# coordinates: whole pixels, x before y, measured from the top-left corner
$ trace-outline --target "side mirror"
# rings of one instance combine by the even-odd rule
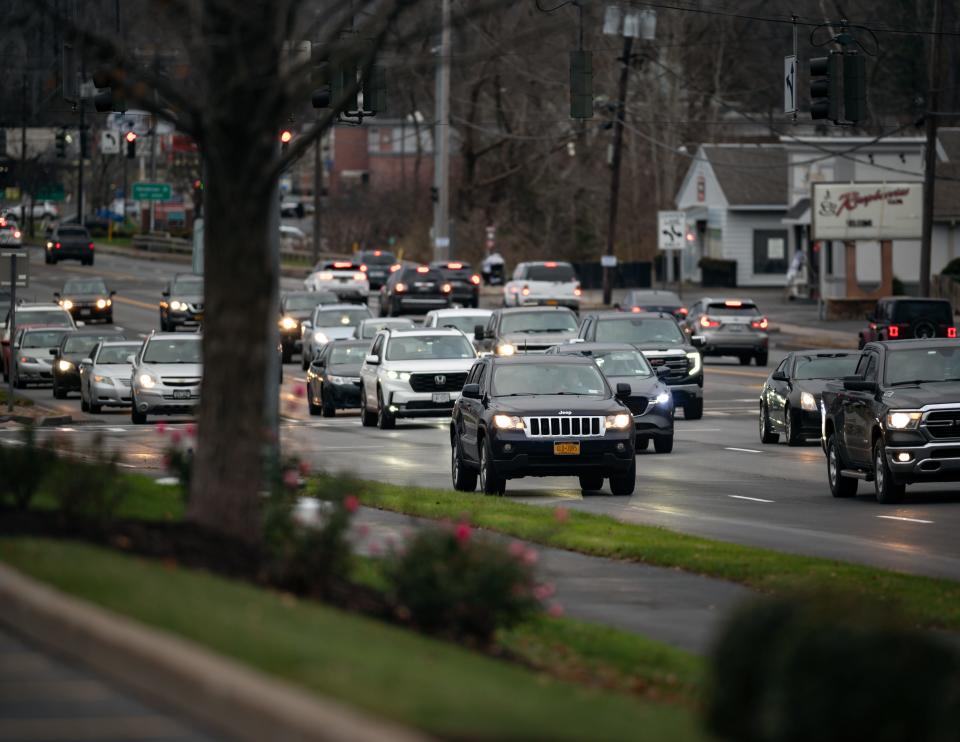
[[[134,365],[136,360],[136,356],[134,355],[128,355],[126,359],[129,364]]]
[[[852,391],[876,393],[879,387],[876,381],[866,380],[858,376],[849,376],[843,378],[843,388],[848,391]]]
[[[705,336],[699,335],[692,335],[690,338],[691,345],[696,348],[703,348],[706,344],[706,340]]]
[[[658,378],[663,378],[669,375],[670,371],[670,368],[666,366],[661,366],[656,369],[656,374]]]
[[[372,354],[368,354],[365,359],[365,362],[369,365],[380,365],[380,359],[378,355]]]
[[[76,323],[77,327],[82,327],[86,325],[86,322],[77,320]]]
[[[307,320],[303,320],[301,323],[301,327],[306,328],[311,328],[312,326],[312,321],[308,319]]]
[[[483,325],[475,325],[474,330],[474,340],[481,341],[485,339],[485,329]]]
[[[616,384],[616,393],[615,395],[618,400],[625,400],[629,398],[631,394],[631,385],[627,383],[621,383]]]
[[[115,290],[111,290],[109,293],[109,296],[112,297],[116,296],[117,292]]]
[[[88,358],[87,358],[81,360],[80,365],[82,367],[88,367],[92,365],[92,359]]]
[[[58,349],[56,348],[52,348],[49,350],[49,354],[52,356],[56,356],[58,352]]]
[[[461,394],[464,398],[473,399],[481,399],[481,393],[479,384],[472,383],[470,384],[466,384],[463,388]]]
[[[55,292],[54,291],[53,296],[56,299],[60,299],[61,297],[61,296],[60,292]]]
[[[771,376],[772,381],[785,382],[790,381],[786,374],[781,371],[775,371]]]

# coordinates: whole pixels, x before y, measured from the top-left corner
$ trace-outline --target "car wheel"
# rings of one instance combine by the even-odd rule
[[[858,483],[857,478],[847,477],[842,474],[843,463],[835,435],[831,435],[827,443],[828,480],[832,496],[839,498],[854,497],[857,491]]]
[[[392,429],[395,427],[396,419],[390,412],[385,404],[382,396],[382,392],[378,390],[377,426],[379,429],[384,430]]]
[[[137,425],[141,425],[146,424],[147,420],[147,415],[145,412],[141,412],[137,409],[135,400],[133,400],[133,404],[131,408],[131,420],[133,424]]]
[[[365,389],[361,389],[361,412],[360,417],[362,426],[367,427],[373,427],[376,423],[376,414],[367,410],[367,397]]]
[[[483,437],[480,447],[480,461],[479,482],[481,491],[485,494],[502,496],[505,492],[506,484],[506,479],[497,473],[493,459],[491,447],[488,439]]]
[[[328,400],[321,384],[320,391],[320,396],[322,412],[323,417],[334,417],[336,414],[336,409],[330,400]]]
[[[101,405],[91,402],[88,406],[89,412],[92,414],[100,414],[102,407]]]
[[[303,371],[307,371],[309,367],[309,361],[308,354],[305,347],[302,354],[301,366]]]
[[[287,363],[291,362],[293,353],[292,348],[288,346],[282,346],[282,363]]]
[[[905,484],[897,481],[895,476],[889,468],[886,458],[885,448],[882,439],[877,441],[874,447],[874,480],[876,500],[882,504],[896,504],[902,502],[905,494]]]
[[[625,472],[618,472],[611,475],[609,479],[612,494],[616,496],[630,496],[635,492],[636,478],[636,460],[631,462],[629,469]]]
[[[654,447],[657,454],[668,454],[672,452],[674,443],[674,438],[671,434],[670,436],[658,436],[654,437]]]
[[[768,410],[766,404],[761,403],[759,413],[759,436],[762,444],[776,444],[779,440],[779,434],[772,431]]]
[[[45,264],[52,264],[52,258],[49,252],[50,251],[45,251],[44,260]]]
[[[803,440],[800,436],[798,428],[798,423],[795,412],[788,406],[784,408],[785,441],[788,446],[798,446],[802,444]]]
[[[760,353],[754,356],[755,362],[758,367],[766,367],[768,364],[768,352],[763,352],[765,353]]]
[[[739,364],[743,366],[749,365],[751,359],[750,356],[746,355],[740,355],[739,358]]]
[[[311,416],[320,416],[322,409],[320,405],[315,404],[313,392],[309,384],[308,383],[307,391],[308,411]]]
[[[690,420],[700,420],[703,416],[703,398],[697,398],[684,404],[683,406],[685,419]]]
[[[604,478],[602,474],[591,473],[589,474],[583,474],[578,477],[581,491],[585,493],[588,492],[594,492],[602,490]]]
[[[67,395],[66,391],[61,389],[54,379],[52,392],[55,399],[66,399]]]
[[[453,486],[455,490],[465,492],[471,492],[475,491],[477,484],[478,476],[476,471],[469,469],[463,464],[458,437],[454,434],[451,440],[451,470]]]
[[[27,385],[19,376],[19,375],[14,372],[13,379],[13,384],[14,388],[19,389],[25,389]]]
[[[644,436],[636,437],[635,444],[635,452],[638,453],[644,451],[646,451],[649,443],[649,438]]]
[[[86,413],[90,411],[89,405],[88,404],[85,398],[84,399],[81,392],[81,406],[80,404],[81,411]]]

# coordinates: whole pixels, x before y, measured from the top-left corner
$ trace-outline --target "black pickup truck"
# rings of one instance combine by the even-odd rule
[[[878,503],[897,503],[903,499],[906,484],[921,482],[941,482],[960,481],[960,342],[948,338],[887,342],[874,342],[866,344],[854,375],[829,383],[822,394],[822,440],[827,458],[830,490],[835,497],[850,497],[856,494],[858,480],[873,481]]]

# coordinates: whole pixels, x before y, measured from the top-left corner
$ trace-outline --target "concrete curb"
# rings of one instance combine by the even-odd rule
[[[260,673],[181,638],[165,634],[55,590],[0,563],[0,623],[47,649],[85,665],[120,685],[154,699],[206,727],[239,741],[283,740],[297,742],[410,742],[429,739],[420,733],[368,718],[356,711]]]

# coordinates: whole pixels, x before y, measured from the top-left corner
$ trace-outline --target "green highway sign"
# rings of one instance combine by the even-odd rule
[[[65,190],[63,184],[59,183],[49,183],[38,186],[35,196],[35,200],[46,201],[65,201]]]
[[[172,197],[172,188],[170,184],[166,183],[159,183],[139,182],[133,184],[132,195],[132,199],[138,200],[169,201]]]

